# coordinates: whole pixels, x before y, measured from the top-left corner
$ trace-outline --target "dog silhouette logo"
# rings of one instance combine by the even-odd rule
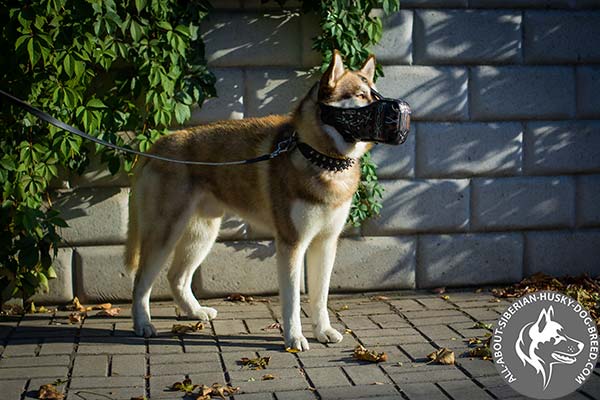
[[[491,342],[493,359],[501,376],[513,389],[522,394],[537,399],[552,399],[566,396],[579,388],[592,373],[598,359],[599,339],[595,321],[584,307],[574,299],[559,292],[542,291],[528,294],[514,301],[501,316],[496,325]]]
[[[516,353],[524,365],[529,365],[535,369],[538,374],[541,374],[543,382],[543,389],[546,389],[551,379],[554,366],[558,364],[565,364],[570,365],[576,363],[576,358],[582,351],[584,347],[583,342],[569,336],[565,333],[565,329],[562,324],[554,319],[554,308],[551,306],[542,310],[536,320],[525,325],[520,331],[518,339],[515,345]]]

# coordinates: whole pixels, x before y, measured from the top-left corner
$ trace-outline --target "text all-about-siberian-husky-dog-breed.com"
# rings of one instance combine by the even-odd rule
[[[133,292],[133,317],[135,334],[148,337],[157,333],[151,322],[149,299],[153,283],[171,252],[174,256],[167,276],[176,304],[189,317],[204,320],[215,319],[218,310],[200,305],[190,288],[193,274],[209,252],[217,237],[224,212],[235,213],[255,226],[273,233],[276,241],[276,252],[285,346],[302,351],[310,348],[301,328],[300,305],[301,270],[306,256],[308,285],[314,335],[321,342],[340,342],[343,336],[331,327],[327,309],[328,290],[338,239],[347,219],[353,195],[359,185],[360,171],[359,158],[376,143],[402,144],[408,135],[410,107],[405,102],[381,97],[374,88],[375,59],[372,55],[358,71],[345,70],[340,53],[335,52],[331,63],[319,82],[315,84],[291,114],[217,122],[183,129],[161,138],[152,146],[151,153],[176,159],[215,162],[250,159],[272,152],[280,142],[292,138],[294,149],[266,162],[233,166],[208,166],[184,165],[153,159],[142,159],[134,170],[129,208],[129,224],[125,259],[128,269],[135,273]]]

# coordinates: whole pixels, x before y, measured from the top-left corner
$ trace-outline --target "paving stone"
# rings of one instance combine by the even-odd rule
[[[40,377],[67,376],[68,372],[68,367],[64,366],[36,366],[35,364],[27,367],[9,368],[0,368],[0,379],[4,380],[17,379],[25,377],[29,378]]]
[[[495,376],[478,378],[477,381],[484,385],[486,389],[499,399],[509,399],[521,398],[521,395],[513,389],[505,382],[501,376],[497,375]]]
[[[437,10],[419,10],[415,12],[414,32],[415,62],[421,64],[466,64],[519,63],[521,59],[521,13],[513,11]]]
[[[320,388],[334,386],[342,386],[351,385],[341,368],[337,367],[323,367],[321,368],[310,368],[306,370],[308,377],[317,388]]]
[[[406,394],[410,400],[446,400],[448,399],[438,387],[432,383],[415,383],[411,384],[404,384],[400,386],[401,391]]]
[[[73,389],[100,388],[105,388],[109,387],[114,388],[145,388],[145,383],[143,377],[76,377],[71,380],[70,388]]]
[[[583,175],[577,177],[576,195],[577,219],[577,226],[582,227],[600,226],[600,208],[596,205],[600,204],[600,175]]]
[[[68,366],[70,362],[70,357],[67,355],[52,355],[54,356],[40,357],[23,357],[1,358],[0,361],[0,368],[21,368],[33,366],[39,367],[46,366]]]
[[[8,399],[20,399],[22,394],[25,389],[26,382],[28,381],[23,379],[15,380],[6,380],[2,379],[0,382],[0,392]]]
[[[292,111],[302,98],[307,94],[310,89],[318,80],[319,76],[308,71],[295,69],[273,68],[256,70],[247,70],[246,75],[247,98],[245,96],[246,117],[252,117],[263,116],[273,114],[286,114]]]
[[[186,353],[205,353],[218,352],[217,342],[214,339],[206,337],[184,337],[183,341],[183,345]],[[225,348],[223,351],[227,351]]]
[[[413,14],[412,10],[405,10],[403,9],[398,12],[386,16],[378,9],[373,15],[381,16],[383,27],[383,34],[380,41],[374,46],[371,49],[378,62],[385,65],[412,64],[412,48]]]
[[[301,390],[305,389],[309,386],[299,369],[268,370],[256,370],[230,371],[230,378],[234,386],[239,386],[244,393],[268,392],[292,390]],[[276,377],[274,380],[262,380],[262,376],[268,373],[270,373]]]
[[[518,123],[422,123],[418,125],[417,146],[416,174],[420,177],[465,177],[481,175],[504,175],[517,174],[521,171],[522,147],[522,125]]]
[[[457,361],[460,366],[466,370],[473,377],[478,378],[486,376],[497,376],[498,372],[493,362],[486,360],[479,359],[475,358],[461,358],[457,360]]]
[[[457,380],[449,382],[441,382],[439,383],[443,390],[450,394],[454,398],[460,399],[464,398],[468,398],[471,400],[488,399],[492,399],[492,397],[470,380]]]
[[[411,123],[410,130],[406,142],[398,146],[393,146],[378,145],[372,148],[371,153],[372,160],[377,166],[377,175],[379,179],[387,179],[410,178],[415,177],[415,153],[417,130],[418,123]]]
[[[425,235],[420,237],[418,251],[420,263],[418,286],[421,287],[460,286],[478,284],[487,284],[519,281],[522,276],[523,263],[522,259],[523,249],[523,237],[517,233],[499,234],[492,234],[438,235]]]
[[[524,58],[527,63],[575,63],[600,62],[600,50],[595,46],[587,46],[588,43],[600,42],[600,32],[597,28],[600,24],[600,17],[597,13],[583,12],[545,11],[527,11],[523,20],[524,28]]]
[[[378,383],[391,383],[391,381],[383,372],[379,366],[375,365],[361,365],[359,366],[347,366],[343,368],[346,373],[350,378],[354,385],[366,385]]]
[[[570,227],[574,225],[575,193],[575,183],[572,177],[564,176],[560,177],[523,177],[488,179],[474,179],[472,186],[472,226],[476,229],[516,229],[540,227],[548,228],[563,227]]]
[[[70,390],[69,395],[75,395],[74,398],[78,400],[80,399],[93,400],[104,400],[108,399],[115,400],[126,400],[143,395],[145,391],[144,387],[139,386],[131,388],[114,388],[110,387],[104,388],[91,388]]]
[[[394,300],[389,303],[393,305],[393,306],[399,310],[403,311],[407,311],[424,310],[425,308],[423,305],[416,301],[412,299],[405,299],[403,300]]]
[[[249,295],[272,293],[278,293],[277,269],[275,257],[275,247],[273,241],[234,241],[236,242],[216,243],[196,275],[193,282],[193,290],[200,297],[219,297],[228,295],[232,293],[242,293]]]
[[[442,120],[446,121],[467,119],[467,72],[466,68],[450,67],[408,66],[388,66],[383,69],[385,75],[378,80],[378,87],[386,88],[380,92],[387,97],[401,98],[409,103],[413,111],[412,117],[416,120]]]
[[[525,152],[524,157],[524,171],[531,174],[558,174],[600,171],[600,121],[575,122],[542,122],[528,123],[525,130],[524,143]]]
[[[206,60],[213,66],[248,66],[301,65],[302,47],[297,45],[300,41],[300,20],[297,14],[292,14],[278,10],[270,13],[229,13],[219,12],[211,13],[208,19],[201,27],[205,48]]]
[[[125,270],[123,262],[124,246],[118,245],[114,246],[96,246],[76,247],[75,264],[78,287],[75,292],[81,301],[98,303],[105,302],[131,301],[132,289],[132,282]],[[166,278],[167,268],[164,268],[154,284],[151,297],[155,300],[171,298],[170,289]]]
[[[556,276],[562,276],[567,270],[570,275],[575,276],[584,273],[588,273],[592,276],[600,275],[600,266],[597,261],[600,256],[600,231],[591,230],[575,232],[567,231],[545,232],[526,232],[525,237],[525,275],[528,276],[536,272],[542,272]]]
[[[318,392],[322,400],[340,400],[352,398],[358,398],[362,397],[367,398],[375,398],[388,395],[399,395],[393,385],[358,385],[356,386],[347,386],[323,388],[318,388]]]
[[[245,325],[242,320],[214,320],[213,323],[214,328],[217,335],[236,335],[249,333],[248,332]]]
[[[600,117],[600,100],[596,94],[600,89],[600,68],[596,66],[583,66],[577,68],[576,74],[577,84],[577,116],[580,118],[596,119]]]
[[[95,338],[90,338],[88,342],[79,341],[78,354],[141,354],[146,352],[146,346],[143,338],[135,337],[128,338],[128,337],[99,337]]]
[[[416,344],[405,344],[401,346],[402,350],[403,350],[411,357],[412,361],[429,361],[426,356],[437,349],[430,344],[426,343],[420,343]]]
[[[75,358],[72,375],[73,377],[96,376],[100,376],[105,377],[108,373],[108,363],[109,359],[108,355],[96,355],[90,356],[82,355],[78,354]]]
[[[450,309],[455,309],[455,306],[451,303],[443,299],[439,298],[425,298],[423,299],[419,299],[418,302],[423,304],[424,305],[428,308],[437,310]]]
[[[371,329],[375,329],[379,328],[369,317],[363,316],[351,316],[345,317],[340,317],[343,322],[348,328],[352,330]]]
[[[56,338],[46,339],[42,345],[38,355],[42,356],[61,354],[72,354],[74,347],[74,338],[64,337],[66,338]]]
[[[305,390],[301,391],[279,391],[275,393],[277,400],[312,400],[316,399],[315,394],[310,390]]]
[[[144,355],[116,355],[112,357],[111,372],[111,376],[144,376],[146,373],[146,359]]]
[[[460,336],[446,325],[432,325],[430,326],[419,326],[419,330],[430,339],[435,341],[439,340],[456,338]],[[445,322],[443,317],[439,319],[444,322]]]
[[[364,238],[343,238],[339,240],[337,257],[331,278],[330,288],[331,292],[346,292],[350,290],[397,289],[408,288],[415,288],[416,241],[413,237],[366,237]],[[362,265],[371,264],[368,274],[363,273]]]
[[[465,378],[465,375],[457,368],[435,370],[437,369],[420,370],[418,366],[407,372],[405,371],[401,373],[390,373],[390,376],[396,384],[402,388],[404,384],[423,382],[436,382],[451,381]]]
[[[191,112],[191,117],[186,123],[187,126],[191,126],[216,121],[234,119],[240,119],[244,117],[244,89],[245,87],[243,70],[238,68],[216,68],[211,70],[217,79],[215,85],[217,97],[212,98],[205,100],[201,107],[193,106]]]
[[[174,397],[174,392],[168,389],[176,382],[181,382],[185,377],[181,374],[174,374],[176,375],[158,376],[154,376],[150,377],[150,398],[154,399],[173,398],[181,399],[181,391]],[[193,383],[202,385],[203,384],[209,386],[215,383],[225,384],[225,381],[223,373],[219,371],[213,371],[199,374],[193,374],[189,376]]]
[[[5,347],[3,354],[2,352],[3,357],[26,356],[34,356],[39,346],[39,340],[35,339],[30,340],[9,340]]]
[[[72,338],[76,336],[78,332],[79,328],[75,326],[71,327],[67,326],[40,326],[36,327],[26,326],[18,326],[14,331],[14,336],[20,339],[39,338],[44,338],[48,339],[53,338],[63,338],[68,337]]]
[[[183,351],[183,342],[178,338],[157,337],[159,338],[150,338],[148,342],[149,354],[159,354],[182,353]]]
[[[381,181],[384,190],[381,213],[378,218],[366,221],[362,231],[364,235],[371,236],[392,235],[433,230],[438,231],[452,231],[465,229],[469,221],[469,181],[464,179],[456,180],[438,179],[434,180],[407,180]]]
[[[357,330],[353,332],[360,338],[380,337],[391,336],[396,336],[394,337],[403,336],[407,336],[414,335],[420,333],[411,327],[404,327],[402,328],[389,328],[377,329]]]
[[[62,218],[68,223],[69,227],[61,229],[60,234],[64,241],[70,245],[89,244],[113,244],[123,242],[126,237],[129,188],[85,188],[60,192],[54,195],[53,204],[61,213]]]
[[[472,68],[470,86],[471,104],[471,118],[478,120],[494,120],[535,119],[549,118],[556,119],[573,117],[575,113],[575,88],[574,69],[567,67],[541,66],[531,67],[513,66],[501,67],[484,66]]]

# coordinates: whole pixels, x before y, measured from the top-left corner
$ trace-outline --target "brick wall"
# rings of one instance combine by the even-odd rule
[[[400,147],[378,146],[373,152],[386,193],[381,217],[345,234],[341,241],[331,289],[341,291],[479,285],[516,281],[533,272],[600,274],[600,28],[600,1],[592,0],[402,0],[402,11],[386,19],[383,40],[374,50],[386,73],[377,83],[384,95],[406,99],[413,107],[414,124],[408,141]],[[194,123],[288,112],[317,78],[309,71],[320,59],[309,47],[318,30],[315,19],[273,6],[263,7],[256,1],[222,1],[203,30],[209,62],[218,79],[219,98],[210,100],[192,116]],[[66,301],[77,295],[87,300],[129,299],[131,281],[125,276],[121,258],[126,231],[128,189],[126,176],[113,177],[95,165],[83,177],[64,177],[72,189],[57,191],[55,202],[65,211],[71,228],[64,231],[65,247],[59,252],[59,280],[52,282],[52,292],[39,300]],[[276,293],[274,247],[271,239],[234,218],[225,221],[219,241],[195,277],[195,291],[202,297],[221,296],[231,292]],[[167,297],[170,293],[163,273],[154,290],[155,299]]]

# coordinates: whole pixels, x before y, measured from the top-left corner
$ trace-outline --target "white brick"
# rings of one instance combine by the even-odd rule
[[[519,173],[521,169],[522,149],[522,126],[518,123],[420,123],[417,129],[417,176],[424,177],[464,177],[478,175],[503,175]]]
[[[573,0],[470,0],[468,5],[472,8],[567,8],[573,5]]]
[[[578,118],[600,118],[600,96],[597,95],[600,93],[600,67],[595,66],[577,67],[577,114]]]
[[[566,122],[533,122],[526,125],[524,140],[524,165],[526,173],[539,174],[556,174],[600,171],[600,121],[568,121]]]
[[[381,181],[385,190],[382,210],[380,216],[367,221],[363,227],[363,234],[371,236],[387,236],[401,233],[427,231],[454,231],[466,229],[469,221],[469,199],[468,180],[397,180],[395,181]]]
[[[307,14],[303,13],[301,16],[301,21],[300,23],[302,35],[302,61],[301,65],[304,67],[309,67],[320,66],[322,62],[322,55],[317,51],[312,48],[313,42],[313,38],[317,36],[322,32],[319,23],[319,19],[318,15],[311,13]]]
[[[416,8],[420,7],[427,8],[431,7],[450,8],[456,8],[467,7],[467,0],[403,0],[401,6],[403,8]]]
[[[476,229],[518,229],[536,227],[572,227],[574,223],[574,180],[570,177],[514,177],[516,178],[476,179],[472,181],[472,227]]]
[[[74,188],[99,187],[122,187],[129,186],[130,181],[127,173],[121,168],[117,174],[112,175],[109,170],[107,164],[100,161],[100,157],[94,154],[95,155],[90,156],[90,163],[81,176],[76,171],[69,171],[69,187]]]
[[[553,64],[564,63],[600,62],[600,47],[594,44],[600,43],[600,14],[592,12],[546,11],[526,11],[524,19],[524,53],[525,61],[529,63],[548,63]]]
[[[393,64],[412,64],[412,41],[413,19],[413,10],[402,10],[396,13],[384,17],[380,9],[376,14],[382,18],[383,28],[383,34],[380,42],[371,49],[379,63],[388,65]]]
[[[56,258],[54,260],[53,266],[58,278],[49,280],[49,290],[47,293],[41,292],[38,293],[31,298],[32,301],[39,304],[59,304],[68,302],[72,300],[74,296],[73,291],[73,280],[72,267],[73,251],[69,248],[59,248]]]
[[[574,69],[567,67],[523,67],[519,66],[501,67],[482,66],[472,68],[470,90],[471,96],[471,118],[481,120],[533,119],[548,118],[556,119],[573,117],[575,113],[575,92]]]
[[[574,232],[566,231],[544,232],[527,232],[525,238],[525,275],[530,275],[537,272],[543,272],[555,276],[587,274],[594,277],[600,275],[600,235],[600,231],[591,230]]]
[[[401,289],[415,288],[416,239],[412,237],[365,237],[353,239],[343,239],[339,240],[337,255],[330,286],[332,292],[342,292],[362,290]],[[308,290],[312,290],[309,285]]]
[[[577,205],[577,225],[589,227],[592,226],[600,226],[600,175],[582,175],[577,177],[577,193],[576,197]]]
[[[119,245],[115,246],[80,246],[75,248],[75,258],[76,278],[75,295],[85,302],[103,302],[130,301],[132,297],[132,278],[128,275],[124,265],[124,246]],[[166,263],[154,284],[152,292],[152,299],[157,300],[169,299],[171,295],[166,275],[170,262],[170,258]]]
[[[254,294],[278,294],[278,287],[277,268],[274,241],[240,241],[235,242],[216,243],[195,275],[193,286],[196,295],[203,298],[224,296],[233,293]],[[302,283],[302,292],[305,287]]]
[[[397,146],[381,145],[375,145],[371,151],[372,159],[378,167],[377,174],[380,179],[390,179],[414,177],[415,163],[416,123],[410,125],[411,126],[408,138],[405,143]]]
[[[522,278],[523,262],[523,239],[521,234],[513,233],[500,234],[470,234],[448,235],[423,235],[418,238],[418,288],[424,288],[447,286],[468,286],[516,282]]]
[[[300,31],[300,19],[297,13],[291,13],[280,11],[273,11],[266,13],[225,13],[221,12],[211,13],[208,18],[202,25],[202,35],[205,45],[205,52],[208,63],[213,66],[263,66],[267,65],[276,66],[296,66],[301,65],[302,47],[297,44],[301,42]]]
[[[390,66],[383,69],[385,76],[379,79],[377,83],[381,93],[389,97],[400,98],[408,102],[411,106],[413,112],[412,117],[416,119],[437,120],[460,120],[467,119],[467,72],[466,68],[450,67],[403,66]]]
[[[123,242],[126,237],[128,214],[128,188],[85,188],[75,190],[56,193],[53,203],[62,213],[62,217],[68,222],[70,228],[62,228],[60,234],[68,244],[113,244]]]
[[[247,116],[253,117],[274,114],[287,114],[291,112],[299,102],[308,92],[314,83],[318,82],[319,76],[306,71],[286,69],[281,69],[267,68],[269,69],[252,70],[248,70],[246,74],[246,84],[248,97],[246,101]]]
[[[217,97],[208,99],[203,103],[202,107],[195,106],[192,110],[192,114],[190,119],[185,125],[193,125],[220,120],[235,119],[241,119],[244,115],[244,74],[241,69],[229,68],[222,68],[212,70],[217,79],[216,86]]]
[[[415,43],[415,62],[421,64],[480,64],[518,62],[521,60],[521,13],[513,11],[435,10],[418,10],[415,14]]]

